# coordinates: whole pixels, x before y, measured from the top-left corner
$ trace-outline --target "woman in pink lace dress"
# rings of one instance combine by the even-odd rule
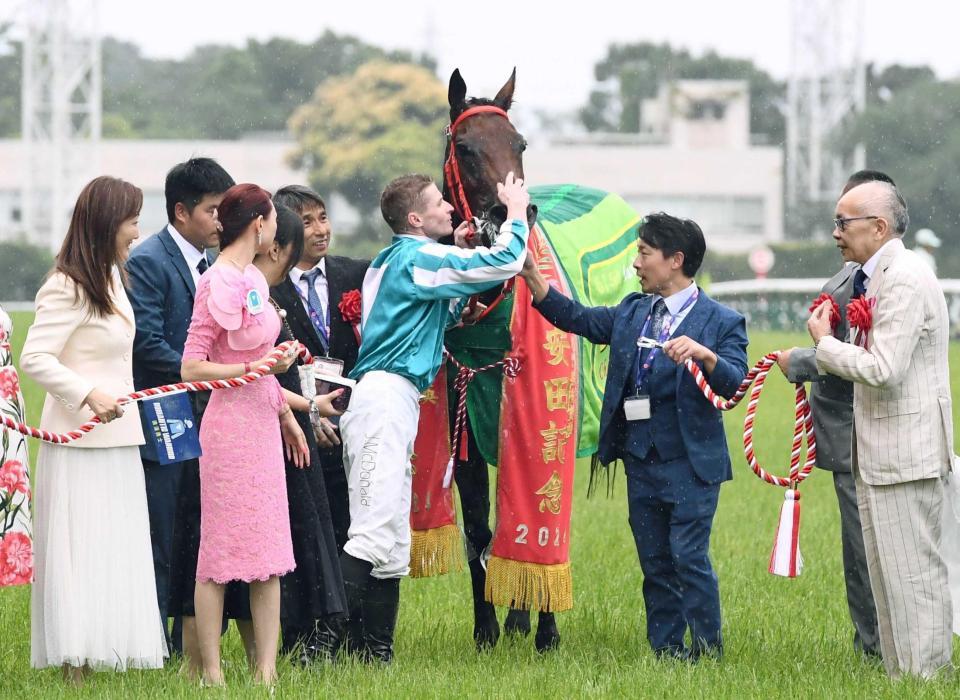
[[[220,666],[220,636],[224,583],[235,580],[249,581],[256,650],[255,680],[269,684],[274,680],[279,626],[280,587],[278,577],[294,569],[284,467],[284,443],[299,465],[305,466],[308,453],[305,438],[274,375],[241,387],[213,391],[201,428],[201,536],[195,596],[196,624],[205,684],[223,684]],[[221,253],[216,263],[201,277],[196,294],[193,316],[183,356],[182,375],[185,381],[235,377],[250,371],[271,351],[282,324],[269,299],[267,280],[251,263],[256,253],[272,246],[276,228],[276,214],[268,193],[255,185],[239,184],[228,190],[218,210],[222,228]],[[275,373],[285,371],[295,359],[291,352],[273,368]]]

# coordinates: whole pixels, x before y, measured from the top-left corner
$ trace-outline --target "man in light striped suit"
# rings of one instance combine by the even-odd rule
[[[935,276],[901,241],[908,224],[907,206],[896,187],[886,182],[867,182],[848,191],[837,203],[834,236],[845,259],[862,264],[854,282],[854,300],[862,296],[872,314],[870,328],[851,328],[851,342],[844,343],[831,335],[828,305],[820,305],[807,323],[815,344],[818,369],[855,382],[853,464],[870,579],[876,603],[882,653],[889,676],[908,674],[930,677],[950,665],[952,646],[952,610],[945,565],[940,553],[943,477],[949,471],[953,452],[952,415],[947,355],[949,324],[945,299]]]

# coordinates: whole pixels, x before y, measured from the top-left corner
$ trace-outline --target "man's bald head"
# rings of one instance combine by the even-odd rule
[[[855,186],[843,195],[838,203],[838,216],[850,216],[850,214],[840,215],[841,204],[845,211],[850,207],[855,216],[876,216],[889,228],[889,235],[902,237],[907,230],[909,219],[906,202],[896,186],[889,182],[874,179]]]

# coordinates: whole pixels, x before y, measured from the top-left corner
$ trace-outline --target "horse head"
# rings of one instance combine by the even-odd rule
[[[497,186],[511,170],[518,177],[524,177],[522,154],[526,147],[526,141],[509,120],[508,112],[512,104],[516,73],[516,69],[493,99],[467,97],[467,87],[458,69],[451,74],[448,91],[450,114],[444,163],[444,198],[453,204],[460,220],[473,218],[484,244],[489,245],[506,217],[506,210],[497,197]],[[531,205],[527,212],[528,224],[532,227],[536,219],[536,207]]]

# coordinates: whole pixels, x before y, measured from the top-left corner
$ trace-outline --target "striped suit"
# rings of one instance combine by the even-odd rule
[[[953,451],[952,414],[947,356],[949,323],[945,300],[934,274],[896,238],[881,248],[864,297],[876,300],[865,348],[826,335],[817,345],[816,360],[819,369],[855,382],[853,463],[869,572],[877,608],[881,647],[888,673],[894,677],[904,672],[928,677],[950,663],[952,644],[952,611],[945,566],[939,551],[943,488],[941,479],[950,468]]]

